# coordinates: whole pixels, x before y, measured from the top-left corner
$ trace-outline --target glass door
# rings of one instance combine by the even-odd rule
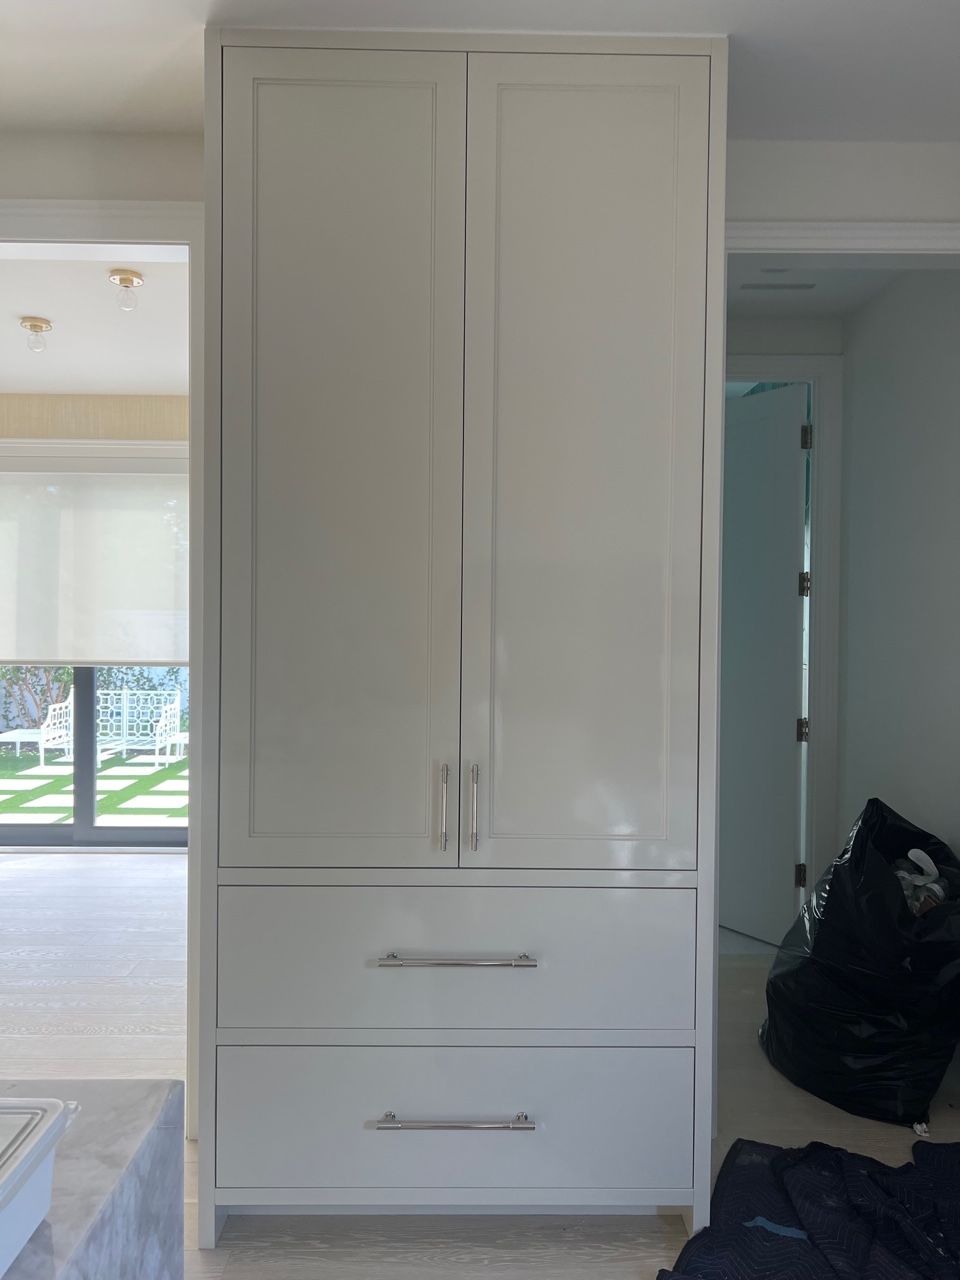
[[[113,666],[97,668],[94,675],[96,778],[95,825],[99,833],[125,831],[136,844],[135,831],[155,837],[182,839],[187,828],[189,795],[189,679],[187,667]]]
[[[41,843],[58,844],[73,837],[70,829],[74,820],[75,786],[73,717],[75,672],[71,666],[0,665],[0,844]]]
[[[188,816],[189,678],[186,664],[188,619],[188,486],[186,441],[5,442],[0,438],[0,602],[0,738],[0,845],[173,846],[185,844]]]
[[[95,846],[181,846],[186,843],[189,797],[189,680],[187,667],[122,666],[92,667],[0,666],[0,844]]]

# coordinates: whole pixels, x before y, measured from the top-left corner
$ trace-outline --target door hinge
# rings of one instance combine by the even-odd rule
[[[811,583],[812,579],[810,571],[801,571],[799,574],[799,595],[802,597],[809,597],[811,593]]]
[[[810,450],[813,446],[813,425],[809,423],[801,425],[801,450]]]
[[[795,866],[795,888],[806,888],[807,882],[807,868],[805,863],[797,863]]]
[[[796,735],[798,743],[805,743],[809,741],[810,729],[808,717],[802,717],[797,719],[796,728]]]

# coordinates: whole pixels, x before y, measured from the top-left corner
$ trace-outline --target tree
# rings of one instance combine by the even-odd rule
[[[175,690],[182,685],[181,667],[130,666],[102,666],[97,668],[97,687],[103,689]]]
[[[66,700],[74,680],[74,669],[69,666],[0,665],[0,728],[38,728],[42,723],[51,704]],[[186,705],[189,695],[188,671],[185,667],[105,666],[97,668],[97,685],[99,689],[180,690]],[[188,716],[185,704],[182,727],[186,728]]]
[[[35,728],[40,726],[50,705],[66,698],[73,683],[73,668],[68,666],[26,666],[0,665],[0,706],[9,727],[26,727]]]

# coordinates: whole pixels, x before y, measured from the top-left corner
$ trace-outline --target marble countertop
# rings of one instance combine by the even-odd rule
[[[45,1097],[78,1102],[82,1108],[57,1147],[51,1210],[3,1280],[155,1280],[181,1280],[183,1265],[183,1084],[176,1080],[34,1080],[0,1081],[0,1097]]]

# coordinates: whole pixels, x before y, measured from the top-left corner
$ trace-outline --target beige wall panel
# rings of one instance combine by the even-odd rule
[[[132,440],[187,441],[189,426],[189,404],[187,396],[121,396],[0,394],[0,439],[95,440]]]

